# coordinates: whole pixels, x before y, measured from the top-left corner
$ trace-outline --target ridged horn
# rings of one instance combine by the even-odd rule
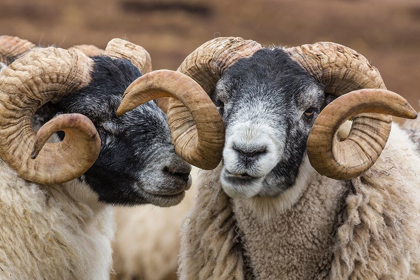
[[[100,138],[93,124],[85,116],[70,114],[55,118],[41,128],[36,136],[31,126],[31,118],[40,107],[47,102],[57,102],[63,97],[88,85],[91,80],[91,73],[93,69],[93,61],[81,52],[76,50],[65,50],[51,47],[33,50],[8,66],[0,76],[0,144],[0,156],[18,175],[26,180],[42,184],[52,184],[65,182],[78,177],[88,170],[95,161],[100,152]],[[56,143],[44,143],[52,133],[60,130],[65,131],[65,136],[62,142]]]
[[[349,179],[357,176],[372,166],[378,158],[385,146],[390,132],[392,120],[390,115],[369,114],[359,116],[354,120],[350,135],[354,136],[345,140],[341,144],[337,144],[335,136],[328,140],[331,150],[325,153],[331,155],[331,159],[310,156],[318,153],[317,149],[321,145],[326,146],[320,141],[325,141],[324,137],[314,137],[310,135],[308,139],[308,154],[311,163],[319,173],[337,179]],[[370,64],[366,58],[349,48],[338,44],[326,42],[322,42],[285,49],[285,51],[309,73],[325,86],[325,91],[336,96],[340,96],[359,89],[386,89],[385,85],[378,70]],[[381,104],[385,110],[380,110],[374,106],[376,113],[388,112],[395,115],[400,114],[404,116],[407,109],[398,113],[385,109],[392,106],[389,102],[396,101],[395,97],[389,100],[383,99]],[[335,114],[328,114],[329,118],[339,118],[329,121],[333,123],[340,123],[339,115],[341,117],[340,107],[335,107],[337,111]],[[368,100],[359,100],[367,110],[359,113],[371,112]],[[314,127],[323,127],[322,121],[326,121],[325,117],[316,120]],[[357,145],[349,143],[358,137]],[[371,101],[376,100],[373,96]],[[365,98],[369,95],[363,94]],[[341,150],[339,148],[352,150]],[[333,165],[330,160],[335,161]],[[338,129],[337,125],[334,132]]]
[[[70,50],[75,49],[79,50],[89,57],[98,56],[104,53],[104,50],[97,47],[93,45],[82,44],[80,45],[76,45],[68,49]]]
[[[169,99],[168,97],[165,97],[157,99],[157,104],[160,109],[166,114],[167,114],[168,110]]]
[[[415,110],[410,106],[406,100],[396,93],[382,89],[365,89],[354,91],[341,96],[329,104],[320,114],[314,124],[308,139],[308,144],[307,149],[309,158],[313,167],[321,174],[339,180],[347,180],[356,177],[371,167],[372,163],[379,157],[387,141],[390,131],[390,123],[388,115],[393,115],[399,117],[412,119],[417,117]],[[335,134],[341,124],[355,116],[349,135],[343,142]],[[352,162],[352,166],[348,166],[348,162]]]
[[[178,69],[178,71],[190,77],[203,87],[204,90],[209,94],[211,94],[215,88],[217,82],[225,70],[232,66],[237,60],[250,56],[263,47],[260,44],[251,40],[247,40],[237,37],[220,37],[206,42],[189,55],[187,57],[182,63]]]
[[[128,60],[136,66],[143,75],[153,70],[152,69],[151,58],[149,54],[144,48],[140,46],[125,40],[117,38],[114,38],[108,43],[104,53],[104,55],[115,58],[123,58]]]
[[[188,56],[179,67],[178,71],[190,77],[198,83],[205,91],[209,95],[212,93],[223,72],[241,58],[247,57],[251,55],[256,51],[262,48],[257,42],[240,38],[228,37],[230,38],[216,38],[203,44]],[[199,134],[193,121],[194,118],[180,100],[169,97],[167,117],[169,123],[173,125],[177,132],[171,132],[175,135],[185,136]],[[190,163],[204,169],[211,169],[216,167],[222,156],[223,145],[219,145],[220,141],[224,140],[224,130],[222,129],[214,140],[210,139],[205,141],[218,143],[212,146],[220,148],[204,151],[202,158],[213,158],[218,161],[208,165],[206,164]],[[208,126],[212,122],[216,122],[216,115],[218,123],[221,119],[215,106],[211,114],[214,118],[208,118]],[[187,140],[180,140],[174,143],[180,154],[185,154],[184,150],[187,146],[178,146],[181,144],[187,142]],[[223,127],[221,123],[218,127]]]
[[[117,111],[117,115],[120,116],[142,104],[154,99],[166,97],[170,97],[179,101],[182,105],[178,108],[172,107],[172,109],[168,114],[169,126],[171,131],[171,135],[176,151],[183,159],[192,164],[204,169],[212,169],[216,167],[221,159],[221,153],[224,143],[224,129],[223,122],[219,114],[217,109],[209,97],[197,83],[189,77],[179,72],[167,70],[154,71],[142,76],[133,82],[125,91],[122,102]]]
[[[2,35],[0,38],[0,63],[8,65],[21,56],[36,46],[34,44],[26,40],[16,37],[12,36]]]

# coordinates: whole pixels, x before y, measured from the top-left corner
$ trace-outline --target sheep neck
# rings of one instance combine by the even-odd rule
[[[245,257],[253,268],[253,273],[256,279],[326,279],[333,256],[334,237],[339,223],[338,219],[345,206],[345,198],[349,188],[344,187],[346,183],[332,180],[326,184],[324,176],[321,183],[321,175],[316,175],[314,182],[310,184],[293,208],[281,214],[273,215],[268,219],[262,219],[246,200],[233,199],[233,209],[241,235]]]

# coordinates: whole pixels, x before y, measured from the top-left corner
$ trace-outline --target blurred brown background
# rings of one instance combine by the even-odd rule
[[[151,55],[154,69],[175,69],[190,52],[209,39],[220,36],[237,36],[258,41],[263,44],[292,46],[319,41],[332,41],[346,45],[365,55],[381,72],[388,89],[395,91],[406,97],[416,109],[420,110],[420,0],[221,0],[74,0],[0,0],[0,35],[15,35],[44,46],[53,44],[65,48],[78,44],[93,44],[104,49],[109,40],[116,37],[124,38],[146,48]]]

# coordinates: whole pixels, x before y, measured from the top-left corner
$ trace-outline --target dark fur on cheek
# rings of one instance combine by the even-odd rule
[[[94,57],[95,65],[91,84],[61,100],[58,104],[47,106],[40,111],[46,121],[56,113],[80,113],[90,118],[96,127],[101,138],[101,151],[96,163],[81,177],[98,195],[101,201],[109,203],[131,205],[149,203],[156,203],[142,190],[146,187],[159,190],[166,186],[162,186],[159,178],[163,176],[162,171],[167,165],[172,163],[167,159],[178,158],[171,143],[170,134],[165,114],[157,107],[155,102],[146,103],[118,118],[115,113],[121,102],[124,91],[141,73],[128,60],[114,59],[103,56]],[[178,166],[189,172],[189,165],[179,159]],[[186,180],[180,181],[175,178],[179,184],[186,184]],[[165,155],[157,156],[160,152]],[[147,177],[142,173],[148,172]],[[150,165],[154,166],[154,169],[150,169]],[[171,182],[172,176],[167,180]]]
[[[242,124],[251,123],[256,127],[260,124],[270,128],[270,138],[275,138],[279,147],[279,160],[274,168],[266,175],[259,196],[276,196],[294,185],[302,162],[306,152],[306,142],[314,120],[325,104],[325,96],[322,85],[320,84],[286,54],[282,49],[275,48],[273,49],[262,49],[255,53],[252,57],[241,59],[228,69],[223,75],[217,86],[212,98],[214,102],[222,107],[223,117],[226,127],[227,135],[235,135],[234,129]],[[307,119],[303,113],[310,108],[315,112],[313,118]]]

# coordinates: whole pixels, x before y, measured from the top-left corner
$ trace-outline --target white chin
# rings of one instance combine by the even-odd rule
[[[251,198],[258,194],[261,191],[263,179],[259,179],[249,183],[245,184],[234,184],[228,181],[224,178],[223,174],[222,172],[221,179],[221,184],[223,189],[227,195],[233,198]]]

